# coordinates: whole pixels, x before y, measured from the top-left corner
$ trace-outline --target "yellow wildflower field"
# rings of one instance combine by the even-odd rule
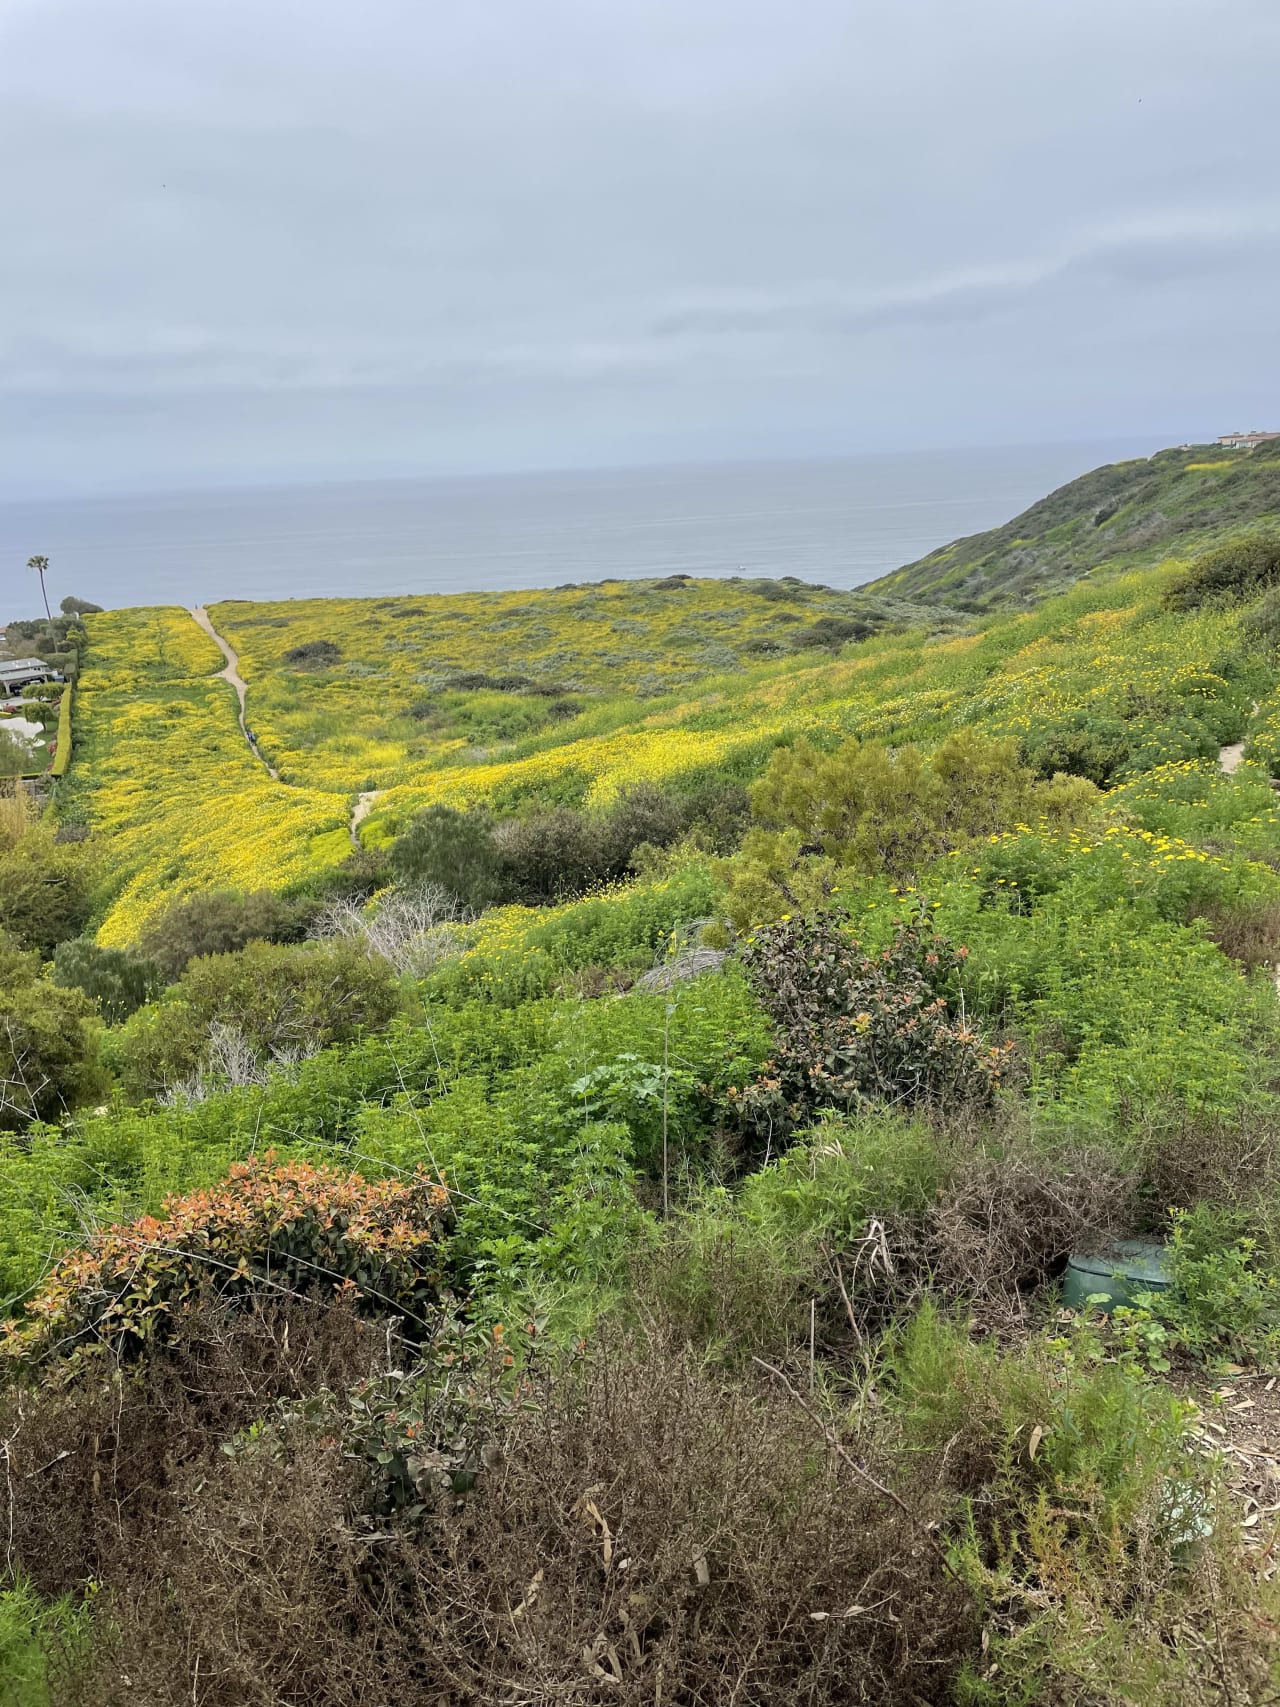
[[[75,708],[75,760],[59,795],[59,814],[87,821],[104,856],[109,900],[99,935],[105,945],[132,942],[152,909],[175,893],[210,887],[279,887],[341,858],[348,849],[346,801],[339,796],[278,786],[251,754],[239,731],[235,695],[228,683],[214,679],[224,660],[185,610],[164,608],[108,612],[93,617],[90,644]]]
[[[130,610],[89,617],[90,645],[76,711],[76,759],[58,807],[90,822],[108,860],[112,895],[100,933],[104,942],[130,941],[152,907],[176,889],[223,885],[285,886],[346,856],[350,810],[359,791],[379,791],[360,836],[383,844],[425,805],[486,803],[504,812],[541,799],[603,805],[632,781],[664,782],[713,770],[751,778],[776,744],[803,733],[824,744],[850,736],[929,743],[966,724],[1031,745],[1067,727],[1104,742],[1112,726],[1146,733],[1137,770],[1205,760],[1214,740],[1243,734],[1249,708],[1223,671],[1239,622],[1232,612],[1169,613],[1163,605],[1168,569],[1087,580],[1032,612],[988,618],[961,634],[897,627],[845,645],[770,657],[765,644],[789,601],[720,582],[461,595],[452,599],[313,601],[213,606],[211,618],[240,654],[251,725],[282,779],[274,782],[240,737],[232,688],[214,678],[223,660],[185,610]],[[295,650],[322,644],[319,668]],[[527,684],[518,691],[490,684],[497,675]],[[471,716],[485,741],[458,735]],[[431,727],[438,706],[448,709],[443,727]],[[717,668],[722,644],[737,661]],[[417,706],[423,733],[404,709]]]

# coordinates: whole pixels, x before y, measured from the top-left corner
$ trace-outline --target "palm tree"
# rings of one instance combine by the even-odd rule
[[[52,624],[52,618],[45,586],[45,575],[48,569],[49,563],[48,557],[44,555],[33,555],[28,561],[27,568],[34,570],[39,575],[42,594],[48,620]]]

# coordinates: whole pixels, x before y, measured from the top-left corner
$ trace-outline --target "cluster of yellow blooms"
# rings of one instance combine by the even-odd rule
[[[283,787],[272,781],[240,735],[234,690],[214,677],[224,662],[218,650],[184,610],[164,608],[116,611],[93,617],[89,651],[76,706],[76,757],[62,805],[85,813],[107,859],[114,896],[99,935],[104,945],[133,941],[150,911],[176,891],[225,887],[281,887],[312,869],[333,863],[349,850],[345,802],[337,796]]]
[[[649,583],[454,597],[215,605],[210,616],[238,651],[249,690],[249,720],[282,781],[273,782],[239,736],[233,690],[215,677],[222,657],[185,610],[139,609],[89,617],[90,646],[77,707],[76,756],[69,793],[100,833],[119,888],[101,939],[124,942],[173,886],[280,885],[345,856],[351,803],[359,790],[380,790],[360,834],[384,842],[420,808],[560,795],[603,804],[629,783],[730,766],[749,776],[778,741],[803,732],[824,743],[849,735],[929,744],[962,723],[1014,737],[1066,715],[1174,700],[1194,709],[1224,698],[1229,687],[1216,665],[1232,645],[1237,618],[1226,612],[1168,613],[1161,600],[1169,572],[1158,570],[1083,583],[1033,612],[988,619],[978,632],[934,638],[920,630],[885,631],[837,653],[805,651],[769,660],[766,643],[822,611],[818,599],[762,597],[747,584],[703,581],[666,589]],[[412,746],[405,710],[449,695],[465,709],[468,697],[449,683],[504,672],[579,693],[565,717],[481,749],[453,734]],[[324,640],[338,653],[311,670],[285,655]],[[729,644],[761,654],[751,667],[725,665]],[[471,696],[502,705],[504,696],[479,682]]]

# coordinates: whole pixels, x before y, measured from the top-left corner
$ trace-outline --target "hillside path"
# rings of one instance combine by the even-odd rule
[[[190,613],[197,624],[216,644],[226,660],[225,668],[218,673],[218,678],[228,681],[237,695],[239,710],[239,726],[246,742],[256,759],[263,764],[272,780],[279,781],[278,773],[265,758],[247,725],[245,714],[247,687],[238,670],[238,656],[213,626],[204,606],[191,607]]]
[[[1230,775],[1234,774],[1242,761],[1246,739],[1242,741],[1222,747],[1219,756],[1219,767],[1223,774]],[[1258,702],[1254,701],[1252,707],[1252,715],[1256,715],[1259,709]]]
[[[358,832],[358,826],[371,811],[384,790],[372,790],[360,793],[353,808],[349,825],[350,838],[354,847],[358,849],[361,845]]]

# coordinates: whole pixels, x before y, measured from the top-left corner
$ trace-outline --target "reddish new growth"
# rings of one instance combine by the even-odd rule
[[[409,1180],[366,1181],[358,1175],[304,1162],[281,1162],[272,1153],[232,1166],[227,1179],[214,1188],[167,1200],[161,1215],[102,1230],[61,1260],[29,1307],[26,1321],[6,1327],[9,1354],[42,1359],[93,1342],[120,1357],[166,1336],[180,1311],[213,1298],[276,1301],[323,1291],[349,1294],[372,1309],[400,1313],[412,1327],[439,1296],[442,1239],[450,1223],[448,1191],[422,1173]]]

